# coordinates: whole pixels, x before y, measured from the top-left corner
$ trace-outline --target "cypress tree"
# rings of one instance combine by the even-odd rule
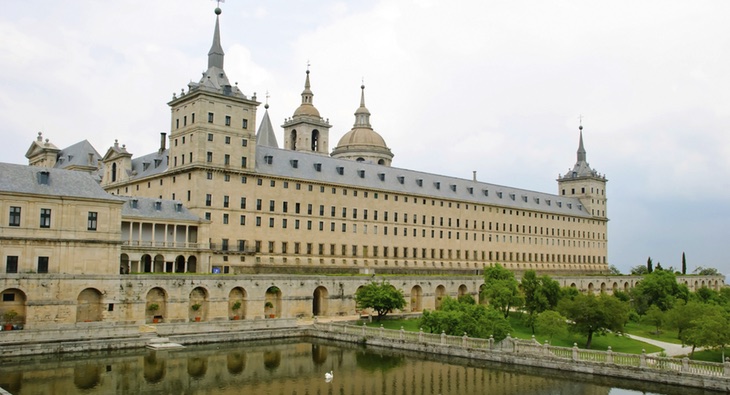
[[[686,259],[685,252],[683,252],[682,255],[682,274],[685,275],[686,273],[687,266],[686,265]]]

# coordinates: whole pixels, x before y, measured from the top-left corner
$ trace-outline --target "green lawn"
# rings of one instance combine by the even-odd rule
[[[644,348],[647,353],[660,352],[661,348],[645,343],[613,334],[609,334],[605,336],[598,336],[594,335],[592,343],[591,349],[596,350],[607,350],[608,346],[615,352],[640,354]],[[373,327],[380,327],[381,323],[385,329],[393,329],[400,330],[402,325],[406,331],[419,331],[418,319],[388,319],[387,317],[380,322],[374,321],[366,325]],[[529,339],[533,336],[530,329],[522,324],[522,318],[520,313],[510,313],[510,323],[513,329],[511,336],[523,339]],[[555,346],[572,347],[574,343],[577,343],[579,348],[584,348],[586,340],[585,336],[567,333],[563,336],[553,338],[550,343]],[[546,340],[545,336],[536,335],[536,339],[542,343]],[[357,325],[361,326],[363,321],[358,321]]]
[[[691,359],[694,360],[713,362],[717,362],[718,363],[722,362],[722,350],[707,350],[705,351],[696,351]],[[730,357],[730,348],[725,349],[725,356],[726,358]]]
[[[625,327],[625,332],[634,335],[648,338],[660,341],[676,344],[683,344],[677,337],[677,329],[661,329],[659,335],[655,334],[656,328],[655,326],[641,323],[629,322]]]

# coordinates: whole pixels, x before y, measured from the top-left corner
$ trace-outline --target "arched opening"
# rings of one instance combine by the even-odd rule
[[[325,345],[316,344],[312,344],[311,350],[312,356],[312,361],[318,366],[323,364],[326,362],[328,354],[328,347]]]
[[[571,283],[570,287],[574,288],[578,288],[577,287],[575,283]]]
[[[148,254],[144,254],[141,258],[142,268],[142,272],[147,273],[148,273],[152,272],[152,259],[150,255]]]
[[[445,288],[443,285],[439,285],[436,289],[435,296],[435,309],[440,309],[442,301],[446,294]]]
[[[151,383],[157,383],[163,380],[165,376],[166,368],[166,361],[162,358],[157,360],[157,356],[155,352],[151,352],[145,356],[143,364],[143,376],[146,382]]]
[[[100,380],[100,370],[98,365],[88,364],[74,366],[73,373],[73,378],[74,384],[78,389],[83,390],[87,390],[95,388],[99,384]]]
[[[207,358],[199,357],[194,357],[192,358],[188,358],[187,363],[187,372],[190,377],[196,378],[200,378],[204,377],[207,371]]]
[[[612,288],[612,292],[614,293],[619,290],[619,287],[617,282],[614,282]]]
[[[129,274],[131,270],[129,256],[126,254],[121,254],[120,257],[120,274]]]
[[[290,150],[296,150],[297,131],[296,130],[292,130],[290,133]]]
[[[184,273],[185,271],[185,257],[180,255],[175,258],[174,271],[176,273]]]
[[[4,317],[3,324],[14,329],[21,328],[24,326],[26,318],[26,309],[25,305],[26,301],[26,296],[24,292],[18,289],[7,289],[2,291],[2,296],[0,299],[0,316]]]
[[[385,163],[386,162],[382,159],[379,159],[377,163],[379,164],[377,165],[384,165]]]
[[[246,315],[246,292],[242,287],[237,287],[232,289],[229,293],[229,317],[234,320],[245,319]]]
[[[328,298],[328,292],[326,288],[321,285],[314,290],[313,297],[312,314],[315,316],[327,316]]]
[[[281,351],[277,350],[275,351],[264,351],[263,356],[264,366],[266,370],[275,370],[279,367],[281,360]]]
[[[485,306],[488,302],[487,299],[484,295],[484,291],[486,287],[486,285],[485,284],[481,284],[479,288],[479,292],[478,299],[479,304],[484,304]]]
[[[117,164],[115,163],[113,163],[111,169],[111,182],[115,182],[117,179]]]
[[[197,257],[195,256],[189,256],[188,258],[187,271],[189,273],[196,273],[197,271]]]
[[[155,323],[164,322],[164,318],[166,314],[166,293],[162,288],[156,287],[148,291],[146,296],[145,309],[146,323]]]
[[[410,295],[410,310],[413,312],[417,312],[422,311],[422,289],[419,285],[415,285],[411,290]]]
[[[592,282],[591,281],[588,285],[588,289],[587,293],[590,295],[592,295],[594,290],[594,286]]]
[[[207,290],[201,287],[195,287],[191,292],[189,298],[189,317],[191,321],[205,321],[206,319],[208,308],[208,295]]]
[[[315,130],[312,131],[311,142],[311,149],[314,153],[319,151],[319,143],[320,135],[319,131],[315,129]]]
[[[458,291],[458,298],[461,298],[462,296],[469,295],[467,286],[464,284],[463,284],[459,286]]]
[[[355,160],[358,162],[363,162],[366,160],[362,157],[359,157]]]
[[[606,291],[606,284],[602,282],[601,285],[601,293],[605,293]]]
[[[246,353],[235,352],[227,354],[227,369],[230,374],[235,375],[242,373],[245,368],[246,358]]]
[[[102,320],[102,295],[98,290],[91,288],[86,288],[78,295],[77,302],[77,307],[76,322],[94,322]]]
[[[280,289],[275,286],[271,286],[266,290],[265,297],[264,312],[266,318],[272,318],[281,317],[281,301],[282,293]]]
[[[165,266],[164,257],[159,254],[155,256],[154,261],[154,272],[158,273],[165,272]]]

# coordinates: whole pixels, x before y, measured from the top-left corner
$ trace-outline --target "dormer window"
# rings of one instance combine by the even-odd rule
[[[400,184],[404,184],[404,176],[397,176],[397,179]]]
[[[498,199],[499,197],[501,200],[502,196],[502,192],[497,192]]]
[[[298,168],[298,161],[297,159],[293,159],[291,160],[290,161],[291,167],[294,168]]]
[[[437,190],[440,190],[440,182],[434,182],[434,185]]]
[[[130,204],[131,208],[136,209],[138,208],[138,200],[136,199],[132,199],[130,202]]]
[[[42,185],[49,185],[49,181],[50,173],[47,171],[40,171],[38,174],[38,183]]]
[[[572,203],[567,203],[567,207],[570,209],[572,209]]]
[[[454,192],[456,192],[456,186],[455,184],[451,184],[450,187],[450,189]]]
[[[562,207],[562,202],[560,201],[557,202],[558,207]]]
[[[583,208],[582,204],[579,204],[578,206],[578,210],[581,210],[582,212]]]
[[[265,155],[264,158],[264,163],[269,165],[273,164],[273,156],[269,155]]]
[[[489,191],[488,189],[484,189],[483,192],[484,196],[488,197],[489,195]]]
[[[154,167],[156,168],[160,165],[161,161],[160,159],[155,159],[154,162]]]
[[[177,202],[175,205],[176,211],[177,212],[182,212],[182,203]]]
[[[344,167],[340,166],[338,166],[336,167],[336,171],[339,175],[343,175],[344,173]]]
[[[155,210],[160,211],[162,207],[162,202],[159,200],[158,200],[154,202]]]
[[[522,198],[523,202],[528,202],[528,197],[526,195],[522,195]]]
[[[540,204],[540,200],[539,197],[535,197],[534,199],[537,204]]]
[[[385,179],[385,174],[383,173],[378,173],[378,178],[382,181],[386,180]]]
[[[365,170],[360,169],[360,170],[357,171],[358,174],[360,178],[364,178],[365,176]]]
[[[320,163],[314,163],[314,168],[317,172],[321,172],[322,166],[322,164]]]
[[[416,182],[419,187],[422,187],[423,185],[423,179],[416,179]]]
[[[547,199],[545,201],[548,206],[551,206],[551,200]]]
[[[150,164],[149,162],[144,162],[143,165],[143,171],[146,171],[148,168]]]
[[[467,187],[467,192],[472,195],[473,195],[473,187]]]
[[[516,199],[516,195],[512,193],[509,194],[510,199],[514,201]]]

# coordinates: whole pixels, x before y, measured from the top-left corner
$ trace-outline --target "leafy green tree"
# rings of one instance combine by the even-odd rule
[[[651,257],[649,257],[647,261],[647,273],[652,273],[653,271],[653,265]]]
[[[639,265],[635,266],[630,269],[630,273],[633,275],[641,275],[648,274],[648,271],[647,266],[643,265]]]
[[[657,305],[662,311],[666,311],[672,307],[677,299],[687,300],[689,297],[689,291],[686,286],[677,284],[676,276],[673,272],[661,270],[657,270],[646,275],[631,291],[634,307],[639,314],[643,315],[651,305]]]
[[[538,333],[546,335],[552,340],[553,336],[564,334],[567,330],[567,319],[558,312],[553,310],[547,310],[538,314],[535,323],[535,328]]]
[[[718,270],[715,268],[705,268],[701,266],[698,266],[693,272],[694,274],[703,275],[715,275],[719,274]]]
[[[654,326],[655,326],[656,330],[655,334],[659,334],[663,323],[665,319],[665,313],[660,308],[655,305],[651,305],[647,310],[644,317],[644,321]]]
[[[488,300],[490,305],[502,312],[505,318],[508,318],[511,307],[520,307],[523,301],[523,299],[520,293],[518,283],[514,277],[514,273],[497,263],[484,271],[485,285],[483,291],[484,298]]]
[[[572,287],[565,287],[561,288],[559,301],[560,300],[564,299],[568,299],[572,300],[579,295],[580,295],[580,293],[577,288],[570,286]]]
[[[488,338],[492,334],[496,340],[503,340],[512,329],[509,323],[501,313],[493,308],[483,305],[478,305],[474,303],[445,297],[439,310],[433,311],[425,310],[419,324],[432,333],[438,333],[445,332],[446,334],[460,336],[466,333],[472,337]]]
[[[693,347],[690,356],[692,356],[696,347],[704,347],[714,349],[722,348],[724,353],[724,348],[730,341],[730,330],[727,314],[720,306],[712,305],[705,305],[705,309],[704,313],[691,321],[690,327],[685,330],[682,340]]]
[[[609,265],[609,274],[612,275],[620,275],[622,274],[620,270],[614,265]]]
[[[546,275],[538,277],[534,270],[529,270],[524,273],[521,282],[521,288],[524,295],[524,304],[523,308],[527,313],[527,323],[531,328],[534,334],[535,329],[534,325],[537,314],[547,310],[555,309],[560,298],[561,289],[559,283]]]
[[[587,336],[586,348],[590,348],[592,340],[594,335],[605,335],[608,331],[622,332],[624,324],[628,321],[629,307],[626,303],[621,301],[614,297],[603,294],[597,296],[580,294],[573,299],[562,299],[559,304],[559,311],[573,323],[568,327],[573,332],[582,334]]]
[[[379,283],[373,281],[367,285],[362,287],[357,290],[355,296],[356,306],[360,309],[371,308],[377,312],[377,320],[379,320],[392,310],[402,309],[406,306],[406,301],[403,292],[397,289],[392,285],[386,281]]]
[[[682,254],[682,271],[681,271],[683,275],[687,275],[686,274],[687,269],[686,256],[684,251]]]
[[[692,322],[705,313],[706,307],[709,305],[693,300],[686,302],[683,300],[678,300],[674,307],[667,312],[665,319],[667,326],[672,328],[677,329],[677,339],[683,339],[685,331],[692,326]]]

